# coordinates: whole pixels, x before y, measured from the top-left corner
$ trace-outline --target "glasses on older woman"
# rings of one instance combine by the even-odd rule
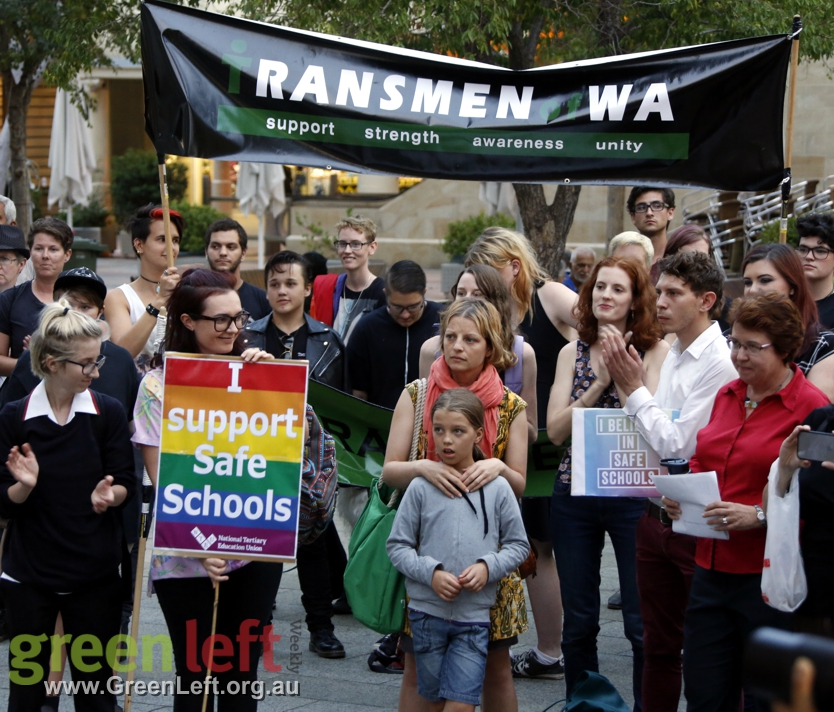
[[[727,337],[727,342],[732,352],[736,353],[744,350],[750,355],[756,356],[760,355],[762,351],[772,346],[772,344],[758,344],[754,342],[742,342],[732,337]]]

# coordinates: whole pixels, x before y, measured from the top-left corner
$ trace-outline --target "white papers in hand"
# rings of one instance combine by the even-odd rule
[[[706,506],[721,499],[719,491],[716,472],[694,473],[670,476],[658,476],[653,478],[655,486],[662,495],[681,504],[682,517],[672,523],[674,532],[698,537],[721,539],[729,539],[729,533],[725,531],[715,531],[702,516]]]

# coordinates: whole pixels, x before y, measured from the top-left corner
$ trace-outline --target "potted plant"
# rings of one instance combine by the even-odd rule
[[[462,220],[450,222],[447,227],[447,232],[443,241],[443,251],[450,257],[450,262],[441,264],[441,288],[444,294],[449,294],[463,269],[463,263],[464,257],[469,248],[487,227],[498,226],[515,230],[516,220],[501,212],[491,216],[482,213]]]

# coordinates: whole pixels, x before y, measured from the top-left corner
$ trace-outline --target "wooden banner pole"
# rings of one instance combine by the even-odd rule
[[[202,707],[202,712],[206,712],[207,708],[209,689],[209,683],[211,676],[211,669],[213,661],[214,641],[214,637],[216,633],[217,615],[219,597],[220,581],[215,583],[215,593],[213,607],[211,630],[209,639],[211,643],[209,651],[209,658],[207,662],[207,668],[206,677],[204,685],[204,691]]]
[[[142,503],[137,557],[131,626],[131,640],[138,658],[139,627],[144,566],[147,539],[150,528],[150,506],[153,496],[153,486],[146,470],[143,475],[142,492]],[[125,697],[124,712],[130,712],[132,704],[133,681],[138,663],[130,667],[127,676],[127,689]]]
[[[785,245],[787,237],[788,212],[791,188],[791,177],[793,130],[799,49],[799,36],[802,29],[801,16],[797,14],[793,18],[790,70],[788,110],[786,134],[786,147],[784,159],[785,173],[782,184],[782,206],[779,237],[779,242]]]
[[[163,212],[164,232],[165,236],[167,260],[169,269],[174,267],[174,255],[171,228],[169,200],[166,169],[165,165],[164,154],[158,152],[158,164],[161,200]]]

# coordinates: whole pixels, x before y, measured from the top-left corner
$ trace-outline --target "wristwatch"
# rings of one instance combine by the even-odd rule
[[[160,314],[160,309],[154,307],[152,303],[148,303],[146,307],[146,312],[152,316],[152,317],[157,318]]]
[[[762,509],[760,505],[753,505],[756,511],[756,515],[758,520],[763,527],[767,527],[767,520],[765,512]]]

